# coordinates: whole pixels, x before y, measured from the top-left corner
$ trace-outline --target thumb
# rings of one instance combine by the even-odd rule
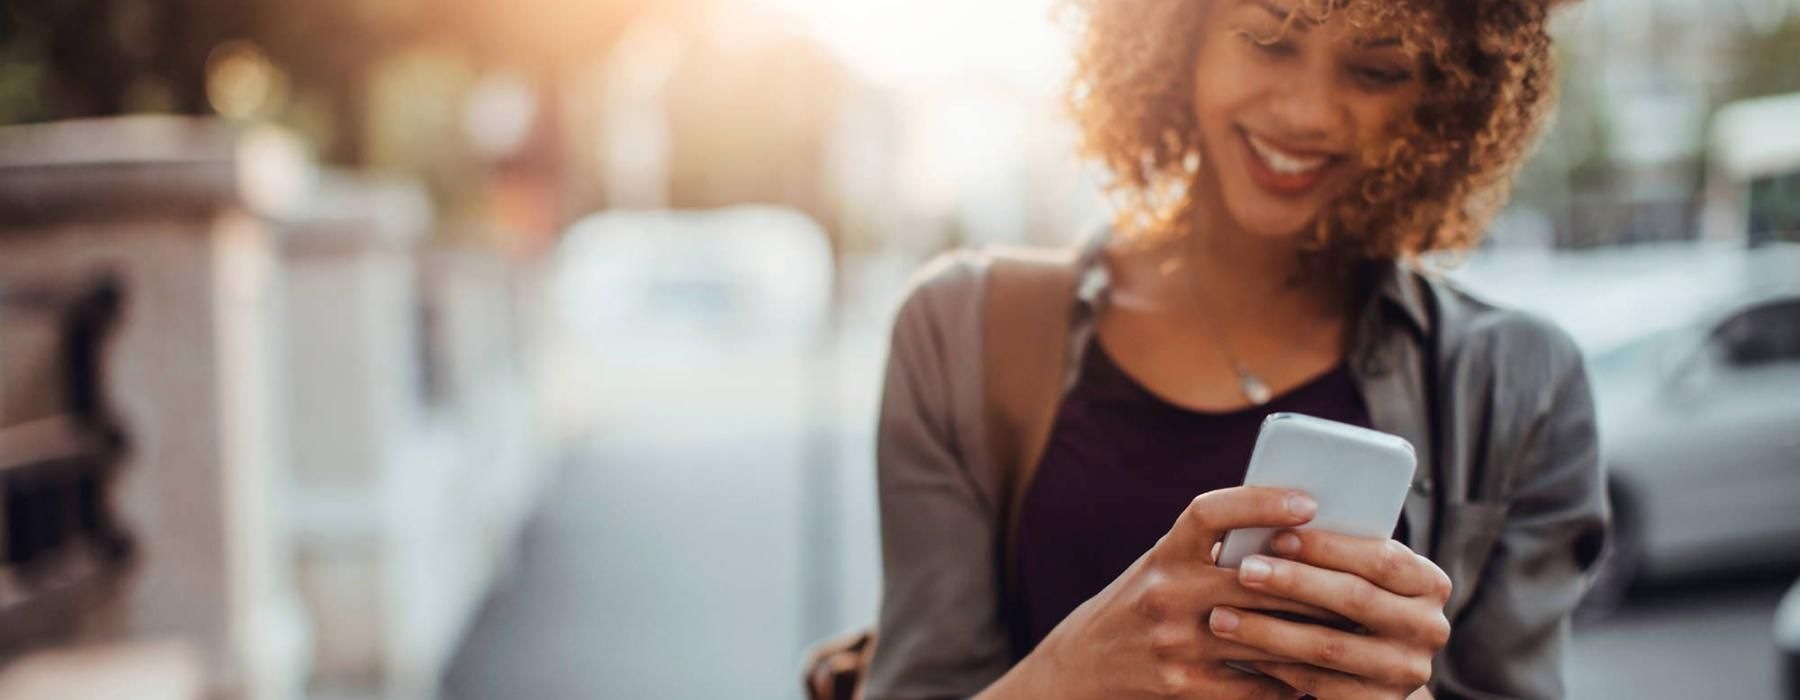
[[[1317,504],[1312,498],[1299,491],[1266,487],[1241,486],[1208,492],[1193,499],[1154,550],[1158,555],[1186,558],[1211,563],[1216,555],[1214,548],[1225,533],[1235,529],[1252,528],[1287,528],[1300,526],[1311,520],[1317,509]]]

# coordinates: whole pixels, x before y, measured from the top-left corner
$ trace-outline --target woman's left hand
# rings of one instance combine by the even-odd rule
[[[1253,666],[1299,691],[1323,700],[1376,698],[1397,700],[1418,694],[1431,678],[1433,657],[1448,641],[1451,629],[1443,611],[1451,591],[1451,580],[1437,565],[1398,542],[1365,539],[1312,530],[1279,533],[1271,543],[1278,557],[1248,556],[1238,571],[1240,581],[1250,590],[1270,593],[1334,612],[1363,627],[1366,633],[1345,632],[1308,623],[1287,621],[1256,612],[1219,607],[1210,616],[1209,625],[1217,636],[1304,663],[1257,662]]]

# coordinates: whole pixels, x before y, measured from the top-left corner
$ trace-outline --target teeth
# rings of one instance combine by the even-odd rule
[[[1297,175],[1304,174],[1317,170],[1326,164],[1329,159],[1325,157],[1299,158],[1288,155],[1263,142],[1254,135],[1247,134],[1249,143],[1260,158],[1275,172],[1286,175]]]

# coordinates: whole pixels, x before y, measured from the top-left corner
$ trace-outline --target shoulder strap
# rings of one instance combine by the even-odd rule
[[[989,251],[982,316],[982,367],[984,398],[983,417],[989,466],[997,472],[1002,501],[1004,590],[1016,590],[1017,569],[1013,546],[1020,504],[1047,439],[1061,395],[1067,333],[1076,277],[1076,257],[1072,251],[1018,249]],[[865,630],[820,645],[809,655],[803,680],[810,700],[860,699],[878,637],[874,630]],[[1002,604],[1010,627],[1019,619],[1011,603]],[[1016,637],[1017,627],[1008,630]]]
[[[1005,527],[1001,544],[1006,590],[1016,590],[1017,570],[1014,546],[1021,502],[1044,450],[1063,388],[1068,333],[1076,282],[1076,251],[1052,249],[990,249],[983,313],[983,372],[986,442],[989,459],[1005,499],[999,512]]]

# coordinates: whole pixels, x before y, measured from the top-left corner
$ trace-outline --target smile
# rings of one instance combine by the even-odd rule
[[[1308,173],[1324,167],[1331,159],[1327,156],[1299,157],[1287,154],[1252,134],[1247,134],[1247,138],[1253,149],[1271,169],[1281,174],[1295,175]]]
[[[1251,178],[1260,186],[1276,194],[1291,196],[1307,192],[1320,182],[1331,167],[1341,160],[1340,156],[1328,153],[1299,153],[1280,147],[1245,130],[1239,130],[1247,147],[1248,163]]]

